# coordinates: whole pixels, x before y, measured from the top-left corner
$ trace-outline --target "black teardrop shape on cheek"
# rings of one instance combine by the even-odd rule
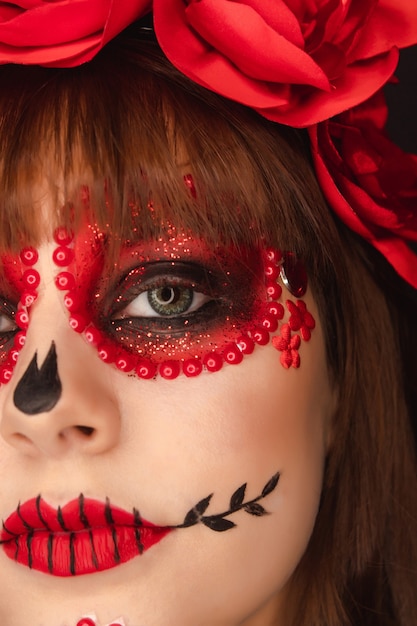
[[[56,405],[60,398],[62,393],[62,385],[59,377],[57,363],[57,355],[54,342],[52,342],[48,353],[40,369],[38,368],[36,352],[19,382],[16,387],[13,398],[15,406],[21,411],[28,415],[34,415],[49,411]]]

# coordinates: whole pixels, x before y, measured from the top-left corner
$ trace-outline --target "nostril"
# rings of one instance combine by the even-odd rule
[[[78,425],[74,427],[83,434],[89,437],[93,435],[95,431],[96,430],[92,427]]]

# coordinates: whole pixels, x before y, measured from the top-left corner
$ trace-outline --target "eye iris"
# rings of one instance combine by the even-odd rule
[[[181,314],[187,311],[192,304],[193,296],[193,290],[189,288],[178,287],[174,286],[164,286],[159,288],[148,290],[148,300],[150,305],[158,315],[168,316]]]

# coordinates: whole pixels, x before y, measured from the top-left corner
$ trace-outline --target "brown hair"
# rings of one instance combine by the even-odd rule
[[[304,134],[268,122],[251,112],[191,83],[170,66],[154,43],[139,36],[134,27],[106,47],[90,64],[68,70],[8,66],[0,69],[0,246],[15,248],[40,241],[46,227],[35,211],[40,180],[56,195],[56,224],[79,220],[85,208],[79,188],[88,187],[90,210],[100,227],[127,238],[154,233],[167,218],[212,241],[230,241],[238,244],[257,243],[266,237],[269,244],[299,253],[304,259],[325,330],[330,375],[340,397],[334,421],[334,441],[328,457],[321,506],[312,540],[293,578],[287,622],[298,626],[386,625],[413,626],[417,623],[417,486],[414,442],[410,427],[410,412],[416,397],[414,383],[406,378],[416,370],[417,339],[412,321],[417,319],[416,295],[406,289],[382,259],[342,225],[326,206],[312,170]],[[182,177],[191,172],[196,186],[196,198],[187,191]],[[158,217],[146,208],[151,200]]]

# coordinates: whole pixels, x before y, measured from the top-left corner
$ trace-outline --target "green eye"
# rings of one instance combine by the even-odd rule
[[[178,286],[164,286],[152,289],[151,289],[146,292],[148,301],[151,307],[158,315],[163,316],[181,315],[189,310],[192,304],[194,296],[194,291],[189,288]]]

